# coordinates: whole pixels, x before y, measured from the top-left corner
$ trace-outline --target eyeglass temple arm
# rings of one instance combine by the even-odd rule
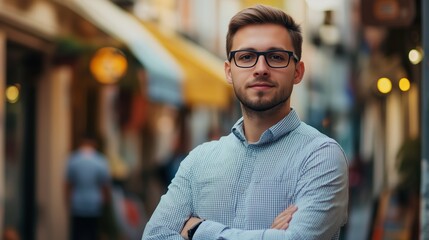
[[[294,52],[292,52],[292,55],[295,61],[297,62],[301,61],[300,60]]]

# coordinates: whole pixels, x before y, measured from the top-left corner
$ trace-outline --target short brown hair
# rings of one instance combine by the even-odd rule
[[[234,36],[239,29],[244,27],[248,25],[259,24],[278,24],[285,27],[288,31],[291,37],[294,51],[298,58],[301,59],[302,49],[302,42],[303,40],[301,32],[301,27],[296,23],[292,17],[280,9],[273,7],[259,4],[253,7],[247,8],[237,13],[230,21],[226,38],[226,52],[228,57],[232,47],[232,43]]]

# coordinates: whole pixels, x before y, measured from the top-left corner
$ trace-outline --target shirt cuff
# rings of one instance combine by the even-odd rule
[[[218,237],[222,231],[227,228],[225,225],[213,221],[205,220],[205,221],[201,223],[194,235],[193,238],[195,240],[202,240],[217,239],[217,235]]]

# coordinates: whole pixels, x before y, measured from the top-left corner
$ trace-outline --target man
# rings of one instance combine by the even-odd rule
[[[298,84],[302,80],[305,69],[301,58],[302,36],[299,27],[290,16],[278,9],[262,5],[258,5],[240,12],[231,19],[226,44],[228,59],[225,63],[226,80],[232,85],[236,96],[240,102],[243,116],[232,128],[232,133],[215,141],[203,144],[194,149],[182,163],[166,194],[162,198],[145,229],[142,239],[191,239],[198,240],[221,239],[235,239],[239,240],[254,239],[302,239],[309,240],[338,239],[341,226],[345,224],[347,218],[348,190],[347,160],[343,151],[335,141],[300,121],[296,113],[290,106],[290,98],[294,84]]]
[[[82,141],[77,151],[72,154],[69,159],[66,171],[66,201],[70,211],[71,219],[71,227],[70,231],[72,240],[94,240],[99,239],[99,222],[102,215],[103,207],[110,196],[110,176],[107,161],[104,156],[97,152],[95,140],[86,136]]]

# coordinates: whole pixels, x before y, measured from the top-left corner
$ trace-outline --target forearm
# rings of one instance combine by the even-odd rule
[[[288,240],[327,240],[334,239],[334,236],[338,236],[340,230],[337,230],[333,233],[328,233],[321,230],[315,233],[314,231],[308,231],[304,228],[291,228],[286,230],[272,229],[250,230],[245,230],[233,228],[230,228],[220,223],[215,222],[207,220],[200,224],[192,240],[215,240],[219,239],[230,240]]]
[[[168,196],[164,195],[161,199],[159,206],[156,209],[147,223],[145,227],[143,235],[142,240],[159,240],[157,239],[173,240],[177,239],[183,240],[180,234],[180,232],[189,216],[183,211],[179,211],[166,207],[171,204],[169,200]]]
[[[211,236],[211,235],[215,236],[216,232],[222,234],[226,235],[221,237],[225,239],[228,235],[232,239],[264,239],[265,231],[245,231],[234,229],[230,230],[225,226],[221,224],[216,223],[212,221],[211,226],[207,227],[209,230],[205,235]],[[271,229],[281,230],[285,230],[289,227],[289,223],[292,218],[292,215],[296,212],[298,208],[292,204],[286,209],[279,214],[273,221],[271,225]],[[182,235],[185,239],[189,240],[189,230],[193,229],[194,231],[190,231],[196,233],[195,229],[198,230],[201,225],[205,220],[195,217],[191,217],[186,223],[182,230]],[[207,236],[199,236],[203,239]],[[199,237],[192,237],[193,240]],[[283,233],[279,233],[277,234],[283,235]],[[268,239],[272,239],[269,236]],[[199,231],[202,232],[203,230]]]
[[[215,240],[219,239],[232,240],[274,240],[278,239],[281,240],[294,239],[292,240],[301,239],[305,238],[293,238],[293,234],[292,234],[286,230],[271,229],[251,230],[245,230],[233,228],[230,228],[220,223],[215,222],[207,220],[200,225],[193,238],[193,240]]]
[[[185,160],[181,165],[166,194],[162,196],[160,201],[145,228],[142,239],[145,240],[156,240],[160,239],[171,240],[183,240],[180,233],[185,223],[189,218],[192,212],[192,200],[189,182],[190,177],[189,172],[190,167]]]
[[[142,237],[142,240],[157,240],[161,239],[166,240],[183,240],[183,239],[178,231],[173,230],[163,225],[157,225],[152,222],[148,222]]]

